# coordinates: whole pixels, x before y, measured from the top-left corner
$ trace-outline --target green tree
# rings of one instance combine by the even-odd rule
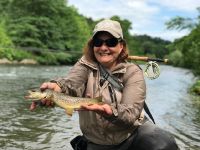
[[[46,48],[56,50],[71,50],[80,51],[85,43],[90,33],[89,27],[85,18],[78,14],[77,9],[67,6],[65,0],[53,1],[55,0],[39,0],[35,1],[29,0],[12,0],[10,3],[9,8],[7,12],[9,15],[10,19],[8,23],[8,28],[9,34],[12,38],[13,42],[18,46]]]
[[[0,47],[8,47],[13,46],[12,40],[11,39],[7,34],[7,32],[5,28],[5,24],[3,20],[3,18],[1,18],[0,27]]]
[[[185,29],[189,29],[192,31],[186,36],[176,40],[173,44],[169,46],[170,48],[171,54],[168,56],[172,56],[174,55],[171,55],[176,52],[177,54],[179,50],[180,55],[182,55],[182,57],[171,57],[172,61],[177,63],[174,64],[180,66],[182,66],[191,69],[198,75],[200,75],[200,65],[199,67],[200,61],[200,50],[199,52],[200,46],[200,40],[199,42],[200,36],[200,8],[197,8],[197,9],[199,13],[198,17],[194,20],[194,19],[178,17],[172,19],[168,22],[166,24],[168,29],[178,29],[182,30]]]
[[[163,40],[159,38],[153,38],[147,35],[136,35],[132,37],[132,38],[134,42],[134,46],[133,47],[138,50],[137,51],[139,55],[147,55],[145,54],[155,55],[155,57],[162,58],[167,54],[169,53],[167,46],[168,45],[172,42],[164,40]]]
[[[165,23],[167,27],[167,29],[171,29],[182,30],[187,29],[191,30],[197,27],[198,25],[199,27],[200,21],[200,15],[197,18],[185,18],[178,16],[177,16],[173,18],[169,21]],[[200,7],[198,7],[197,10],[199,14],[200,14]]]

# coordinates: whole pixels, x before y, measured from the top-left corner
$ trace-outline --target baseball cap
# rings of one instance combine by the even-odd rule
[[[97,32],[104,31],[108,32],[116,38],[122,38],[123,40],[123,35],[121,26],[119,22],[117,21],[112,20],[108,19],[105,19],[103,20],[96,24],[96,25],[93,31],[93,38]]]

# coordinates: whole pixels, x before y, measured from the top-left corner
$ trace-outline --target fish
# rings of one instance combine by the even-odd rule
[[[58,92],[48,89],[44,90],[46,91],[36,90],[28,90],[28,95],[25,96],[25,99],[30,99],[28,100],[34,101],[49,100],[53,102],[58,106],[66,110],[66,113],[71,116],[72,116],[74,110],[76,110],[81,109],[81,105],[84,104],[90,105],[93,104],[105,104],[102,101],[102,97],[92,98],[74,97],[67,95],[63,93]]]

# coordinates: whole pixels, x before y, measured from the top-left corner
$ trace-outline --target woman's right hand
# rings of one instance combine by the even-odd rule
[[[57,83],[50,82],[46,82],[44,83],[40,86],[40,90],[43,91],[47,89],[49,89],[53,90],[57,92],[61,92],[61,88],[57,85]],[[44,106],[48,106],[49,107],[54,106],[54,103],[52,101],[48,100],[41,100],[40,107],[41,105]],[[34,102],[33,101],[30,107],[30,110],[33,110],[37,107],[38,103]]]

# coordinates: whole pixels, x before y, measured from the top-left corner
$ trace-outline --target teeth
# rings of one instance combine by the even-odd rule
[[[110,55],[110,53],[98,53],[102,56]]]
[[[107,56],[109,54],[99,54],[102,56]]]

